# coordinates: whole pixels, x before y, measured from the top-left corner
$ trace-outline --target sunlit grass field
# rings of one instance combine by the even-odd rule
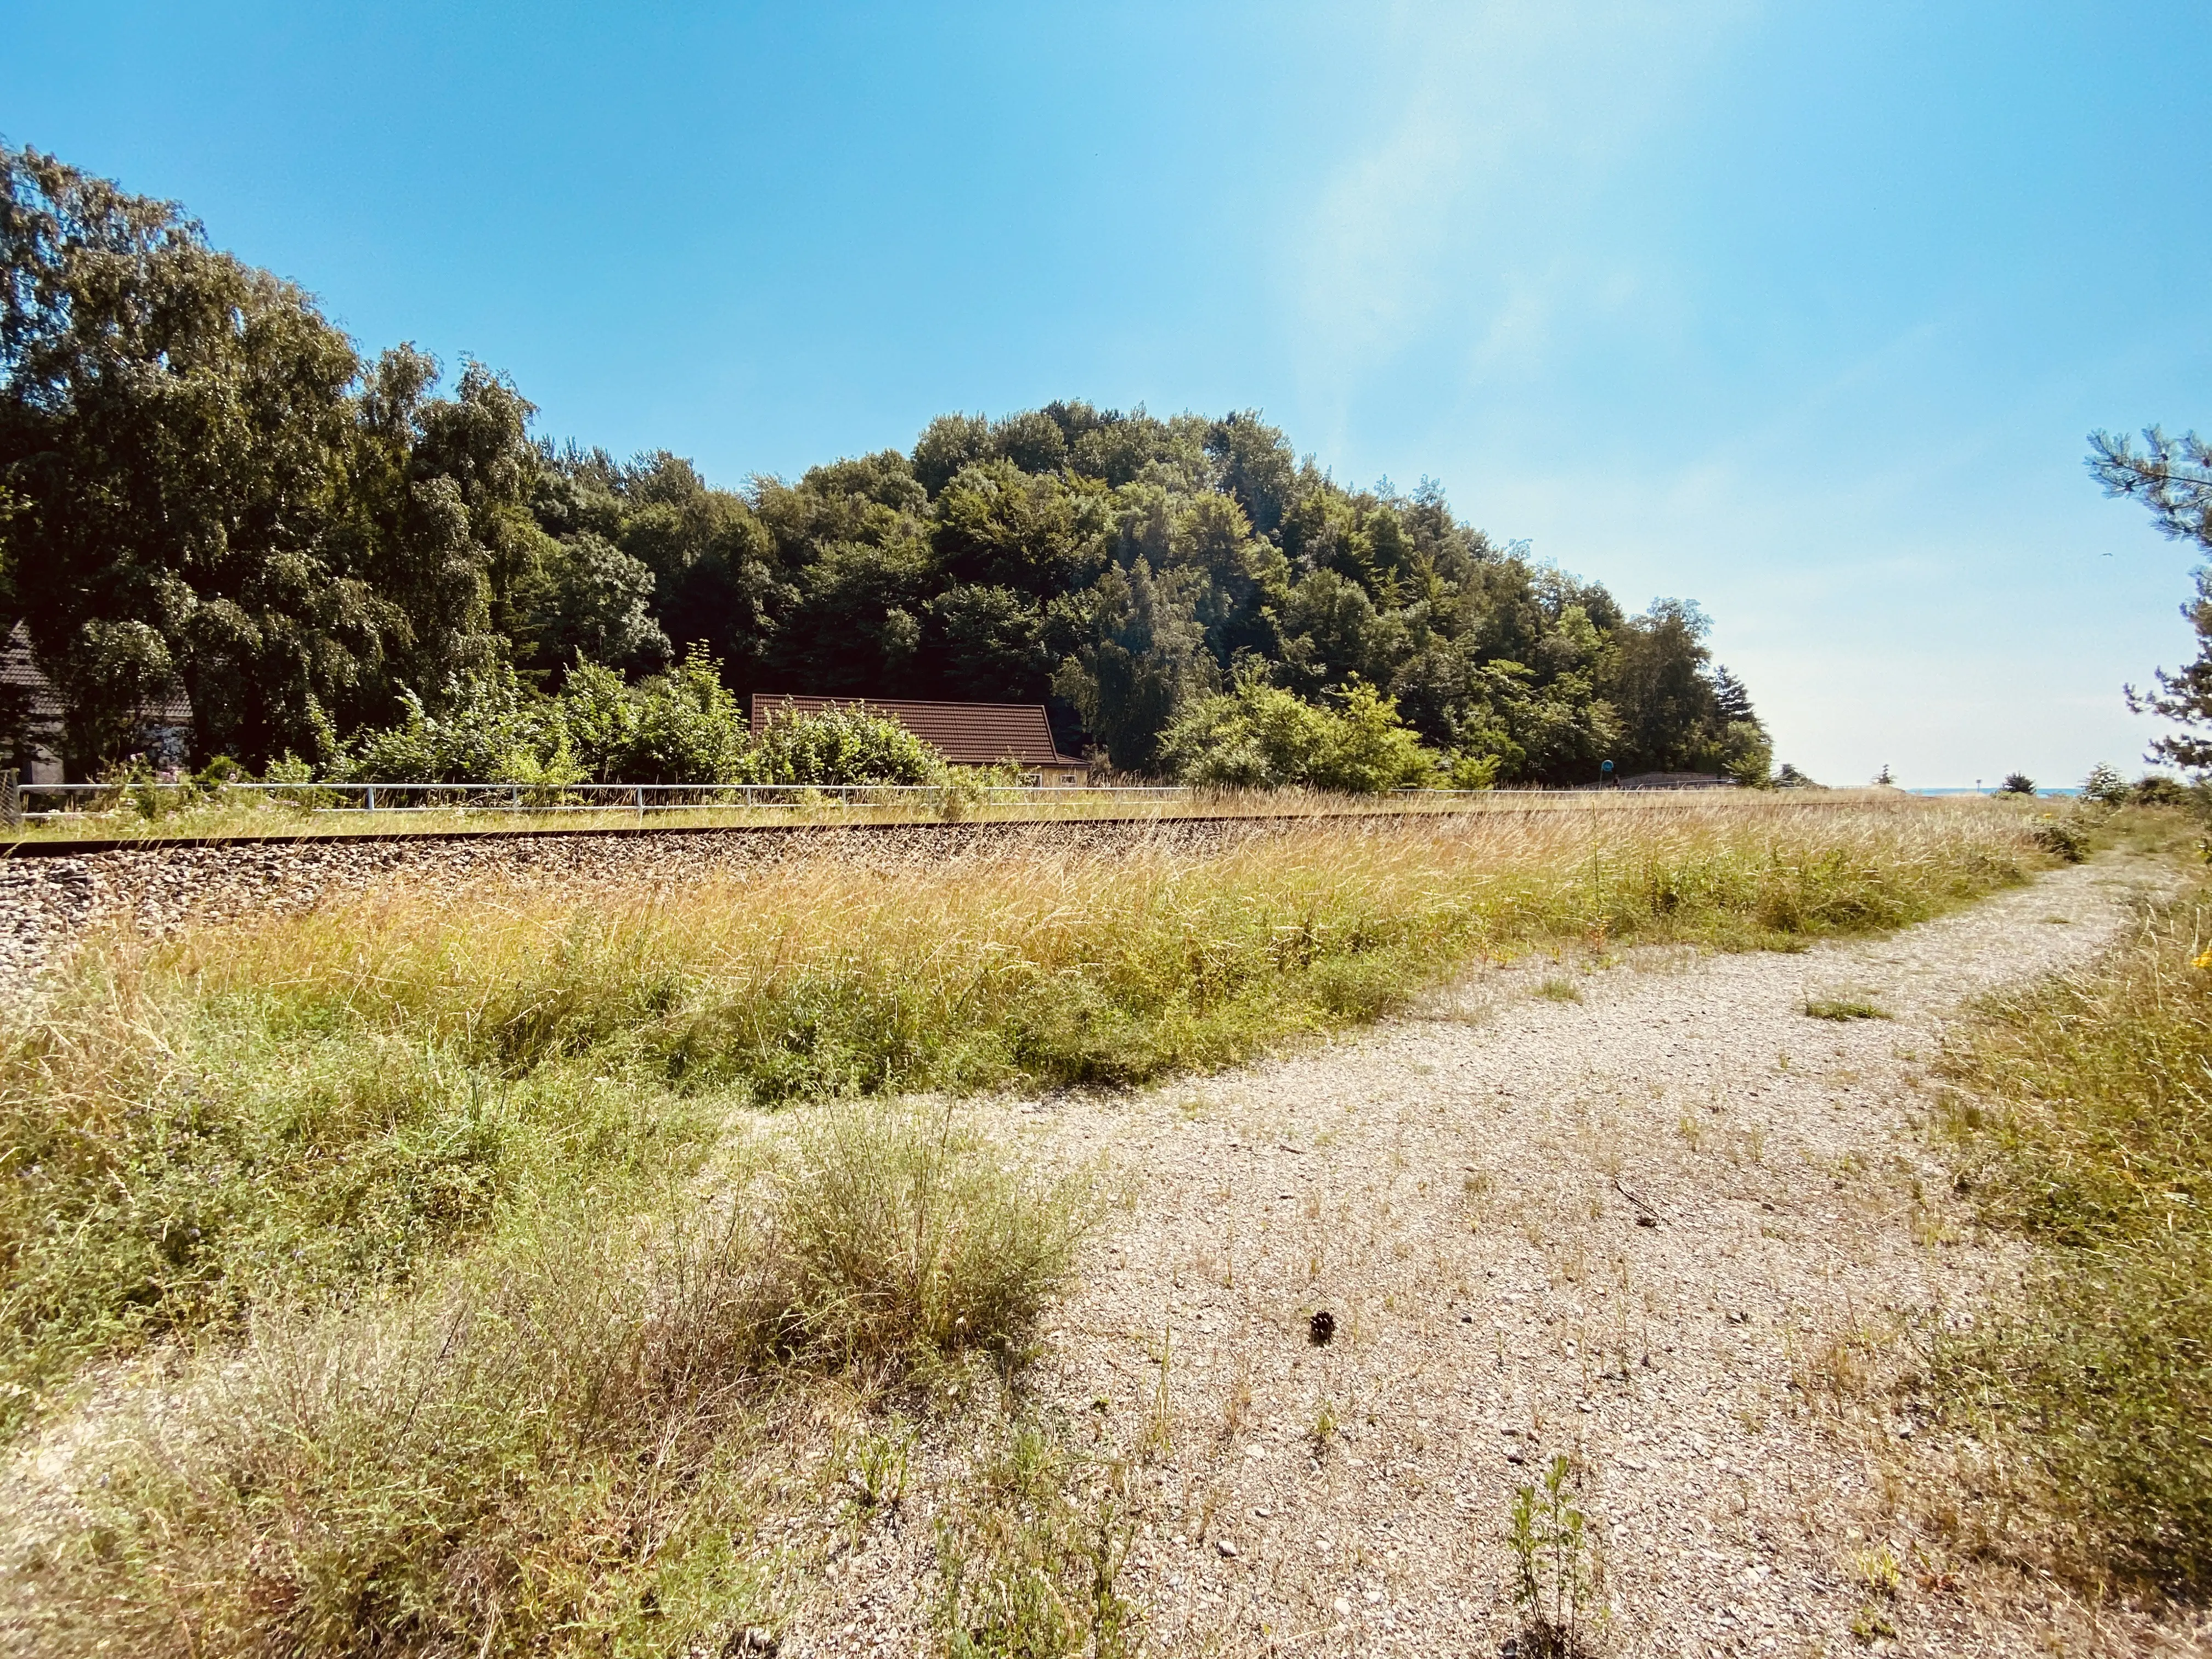
[[[823,1400],[906,1400],[975,1366],[1014,1368],[1098,1208],[1094,1186],[1037,1172],[981,1121],[892,1097],[1123,1085],[1231,1063],[1393,1012],[1475,962],[1544,949],[1601,957],[1641,943],[1794,950],[1815,938],[1898,927],[1972,901],[2039,867],[2032,814],[2002,804],[1869,796],[1811,805],[1773,796],[1606,802],[1587,810],[1314,820],[1204,850],[1172,834],[983,845],[950,857],[855,862],[804,854],[724,873],[553,887],[511,880],[392,884],[280,919],[88,940],[0,1050],[7,1182],[0,1188],[0,1378],[10,1431],[46,1431],[132,1354],[185,1355],[173,1411],[119,1430],[77,1473],[76,1528],[37,1547],[30,1584],[54,1651],[113,1642],[156,1652],[675,1651],[776,1617],[787,1567],[750,1532],[794,1418],[820,1425]],[[1000,1650],[1103,1651],[1125,1610],[1093,1586],[1072,1509],[1024,1474],[1020,1503],[1059,1542],[975,1534],[959,1618],[1021,1620]],[[881,1416],[855,1466],[889,1469]]]

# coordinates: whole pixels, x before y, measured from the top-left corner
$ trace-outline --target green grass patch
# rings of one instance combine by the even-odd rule
[[[2033,1240],[2039,1248],[2021,1295],[1969,1332],[1936,1340],[1930,1374],[1940,1401],[1989,1451],[1968,1505],[1976,1524],[1996,1546],[2049,1561],[2078,1584],[2202,1597],[2212,1585],[2212,891],[2201,887],[2182,902],[2149,912],[2132,939],[2093,969],[1990,1007],[1977,1031],[1944,1062],[1954,1085],[1942,1122],[1959,1149],[1960,1178],[1988,1223]]]

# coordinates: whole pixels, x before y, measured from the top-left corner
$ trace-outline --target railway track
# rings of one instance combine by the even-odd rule
[[[1442,819],[1526,817],[1579,809],[1577,802],[1540,805],[1493,805],[1332,812],[1142,814],[1089,817],[946,819],[932,817],[846,822],[693,824],[654,822],[322,833],[26,839],[0,843],[0,859],[78,858],[118,852],[329,847],[418,842],[680,836],[788,837],[803,839],[940,831],[960,836],[983,832],[1025,832],[1197,824],[1288,825],[1353,820],[1398,823]],[[1632,810],[1699,802],[1739,804],[1741,796],[1703,790],[1672,792],[1639,791],[1633,803],[1603,797],[1604,810]],[[1834,795],[1788,800],[1792,808],[1864,805],[1863,796],[1838,792]]]

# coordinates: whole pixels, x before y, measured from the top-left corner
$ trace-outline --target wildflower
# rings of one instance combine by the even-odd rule
[[[2209,948],[2192,959],[2192,966],[2200,969],[2212,969],[2212,948]]]

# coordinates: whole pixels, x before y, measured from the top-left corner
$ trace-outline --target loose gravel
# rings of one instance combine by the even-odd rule
[[[1942,1656],[2129,1650],[2134,1638],[2014,1574],[1939,1562],[1911,1522],[1916,1425],[1854,1381],[1850,1338],[1918,1320],[1967,1318],[2008,1257],[1972,1231],[1923,1134],[1929,1066],[1966,998],[2082,962],[2125,924],[2130,890],[2155,878],[2108,862],[2060,872],[1964,914],[1884,938],[1777,956],[1645,951],[1607,972],[1540,960],[1480,973],[1425,1012],[1314,1053],[1137,1096],[1010,1107],[1071,1158],[1104,1158],[1137,1182],[1133,1204],[1048,1339],[1038,1395],[1080,1439],[1131,1457],[1141,1516],[1121,1585],[1146,1608],[1152,1651],[1489,1655],[1516,1650],[1504,1526],[1514,1490],[1560,1451],[1579,1459],[1602,1559],[1601,1653],[1832,1655],[1881,1650]],[[785,1643],[786,1655],[918,1650],[930,1590],[926,1527],[875,1536]],[[1870,1003],[1891,1017],[1836,1022],[1805,1012],[1818,999]],[[1869,1580],[1882,1548],[1902,1565],[1893,1598]],[[1164,1407],[1170,1452],[1145,1452]],[[1325,1311],[1335,1332],[1316,1347],[1311,1322]]]

